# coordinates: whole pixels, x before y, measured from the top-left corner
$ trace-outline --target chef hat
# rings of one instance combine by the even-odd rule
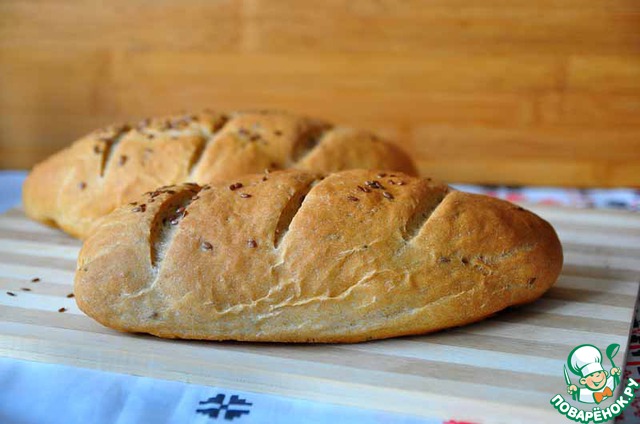
[[[603,368],[601,364],[602,360],[602,355],[598,348],[592,345],[585,344],[585,345],[576,346],[570,354],[568,360],[568,365],[572,372],[577,375],[581,375],[585,377],[597,371],[603,371]]]

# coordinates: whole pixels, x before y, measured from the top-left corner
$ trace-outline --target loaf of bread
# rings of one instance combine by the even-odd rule
[[[96,221],[119,206],[131,201],[140,194],[160,186],[192,182],[204,184],[217,180],[263,171],[290,168],[324,173],[353,168],[387,168],[414,174],[416,171],[410,159],[401,149],[366,132],[332,126],[327,123],[279,112],[250,112],[227,114],[205,112],[195,115],[145,120],[134,126],[114,126],[94,132],[36,166],[24,183],[23,202],[26,214],[36,220],[59,227],[77,237],[84,238]]]
[[[451,190],[446,185],[396,172],[357,170],[343,171],[324,177],[289,169],[268,174],[249,175],[202,187],[190,184],[160,188],[111,213],[84,242],[78,261],[74,290],[79,308],[102,324],[122,331],[143,332],[169,338],[287,342],[352,342],[429,332],[478,321],[507,307],[533,301],[553,285],[562,267],[562,248],[554,230],[545,220],[522,208],[498,199]]]

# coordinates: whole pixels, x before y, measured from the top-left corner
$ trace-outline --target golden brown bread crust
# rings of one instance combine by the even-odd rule
[[[106,326],[125,331],[144,332],[171,338],[291,342],[351,342],[428,332],[477,321],[509,306],[533,301],[553,285],[562,267],[562,247],[551,225],[532,213],[501,200],[451,190],[445,185],[395,172],[352,170],[321,177],[300,171],[281,171],[265,175],[250,175],[207,186],[165,187],[111,213],[84,243],[79,257],[74,289],[79,308]]]
[[[160,186],[189,182],[204,183],[270,169],[295,168],[312,172],[330,172],[353,168],[392,169],[416,175],[416,170],[410,158],[397,146],[378,139],[370,133],[344,128],[335,128],[326,123],[281,112],[242,112],[225,115],[209,112],[194,115],[144,120],[135,127],[117,126],[93,132],[57,154],[35,166],[24,185],[23,200],[25,211],[31,218],[56,226],[77,237],[84,238],[98,219],[144,192]]]

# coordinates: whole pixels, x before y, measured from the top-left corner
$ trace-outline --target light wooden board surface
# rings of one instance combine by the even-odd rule
[[[430,335],[348,345],[292,345],[174,341],[116,332],[101,326],[82,314],[70,297],[76,257],[80,243],[57,231],[30,221],[17,209],[0,216],[0,355],[30,360],[56,363],[275,394],[408,414],[485,422],[565,422],[565,418],[555,412],[548,401],[557,393],[564,393],[563,365],[570,350],[580,343],[592,343],[602,348],[611,343],[621,344],[616,364],[624,363],[640,278],[640,214],[536,207],[532,209],[555,224],[565,249],[565,267],[557,284],[540,300],[530,305],[504,312],[480,323]]]
[[[451,182],[615,186],[640,184],[640,2],[636,0],[332,0],[309,2],[293,0],[170,0],[151,2],[144,0],[54,0],[4,0],[0,2],[0,168],[29,167],[89,131],[113,121],[138,119],[148,115],[204,108],[283,108],[324,118],[346,125],[370,128],[400,143],[413,154],[423,173]]]

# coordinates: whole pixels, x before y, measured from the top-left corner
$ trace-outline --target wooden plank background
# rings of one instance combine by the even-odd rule
[[[415,156],[423,173],[454,182],[603,186],[640,185],[640,2],[636,0],[351,0],[296,1],[292,0],[167,0],[154,2],[143,0],[82,1],[60,0],[3,0],[0,4],[0,168],[26,168],[94,128],[114,121],[206,107],[225,109],[275,107],[323,117],[348,126],[369,127],[405,146]]]

